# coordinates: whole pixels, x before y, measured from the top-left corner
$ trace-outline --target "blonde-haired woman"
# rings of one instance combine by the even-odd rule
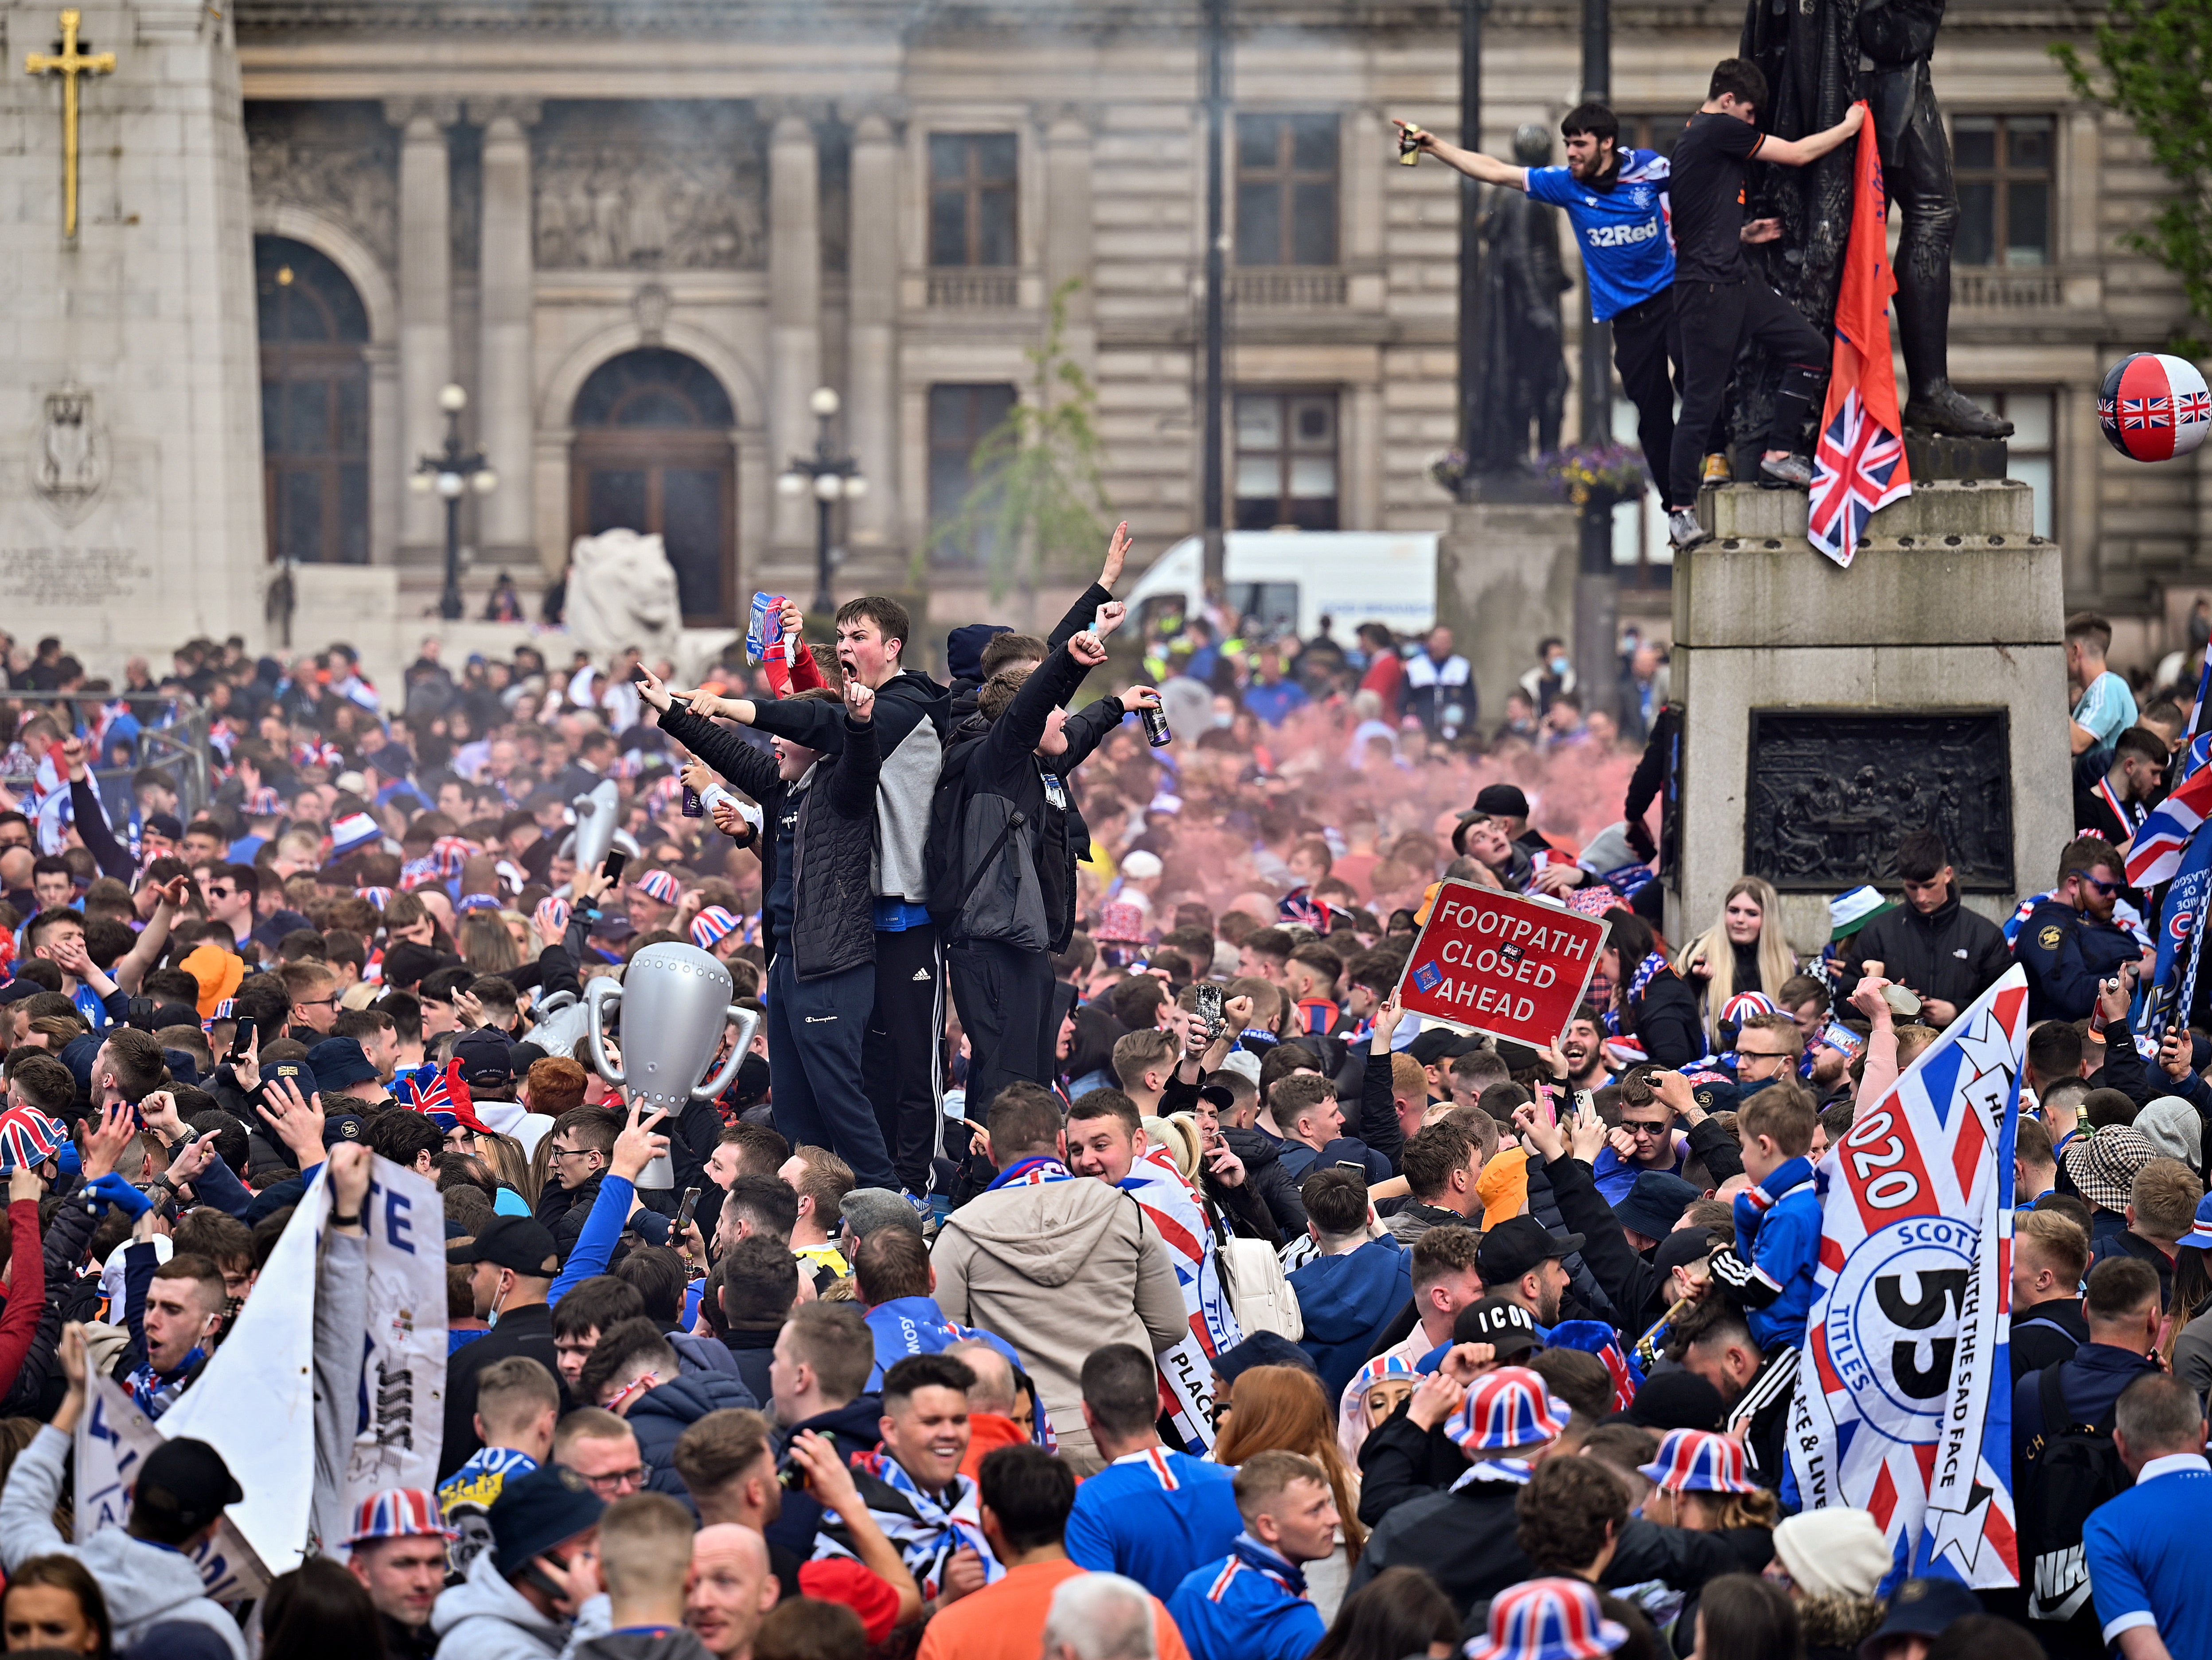
[[[1704,1004],[1703,1022],[1709,1043],[1721,1048],[1720,1023],[1730,998],[1745,992],[1760,992],[1771,998],[1796,970],[1796,960],[1781,933],[1777,891],[1765,879],[1746,875],[1729,887],[1717,922],[1683,949],[1674,965],[1679,976],[1699,992]]]

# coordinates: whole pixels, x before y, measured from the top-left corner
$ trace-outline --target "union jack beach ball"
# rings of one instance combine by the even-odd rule
[[[2108,373],[2100,387],[2099,410],[2103,430],[2116,449],[2135,459],[2148,462],[2175,459],[2191,453],[2212,430],[2212,403],[2203,373],[2187,360],[2161,354],[2139,353],[2125,358]]]

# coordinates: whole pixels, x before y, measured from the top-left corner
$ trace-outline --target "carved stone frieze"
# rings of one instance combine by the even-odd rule
[[[252,192],[256,201],[291,205],[327,215],[347,226],[388,269],[396,263],[398,235],[398,135],[374,104],[297,103],[249,103],[245,112]]]
[[[761,131],[742,105],[669,100],[605,103],[549,102],[533,134],[537,264],[541,270],[633,270],[757,269],[765,265],[765,168]]]

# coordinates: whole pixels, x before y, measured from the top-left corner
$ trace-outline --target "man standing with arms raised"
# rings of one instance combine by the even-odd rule
[[[951,714],[947,690],[902,663],[912,623],[904,605],[881,595],[848,600],[836,612],[836,657],[846,682],[858,681],[875,692],[872,720],[881,757],[876,787],[875,841],[871,879],[875,966],[873,1004],[866,1029],[861,1074],[898,1180],[910,1196],[924,1195],[941,1139],[939,1038],[944,1028],[942,951],[928,911],[924,858],[931,808]],[[678,693],[699,716],[724,715],[821,754],[842,754],[844,736],[842,713],[835,702],[814,699],[758,702]],[[778,617],[787,635],[799,629],[798,607],[787,605]]]

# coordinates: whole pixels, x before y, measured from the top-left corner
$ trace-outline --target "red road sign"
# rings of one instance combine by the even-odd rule
[[[1556,1043],[1580,1002],[1609,932],[1609,924],[1568,911],[1563,906],[1455,880],[1442,885],[1397,988],[1404,1008],[1439,1023],[1536,1048]]]

